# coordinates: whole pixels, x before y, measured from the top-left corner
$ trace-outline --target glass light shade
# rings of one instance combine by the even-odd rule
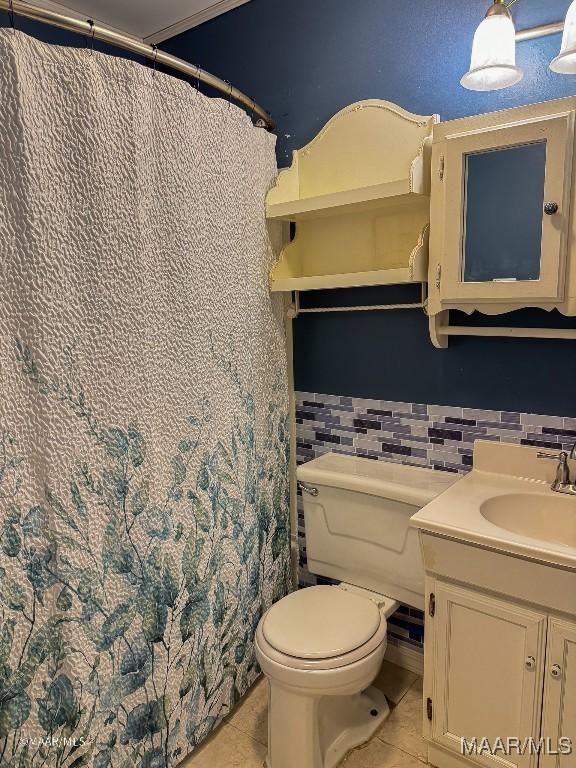
[[[550,64],[550,69],[557,73],[566,74],[572,74],[576,73],[576,0],[574,0],[568,9],[565,21],[560,52],[558,56],[554,58]]]
[[[473,42],[470,69],[460,81],[462,86],[470,90],[485,91],[501,89],[515,84],[523,78],[523,71],[515,64],[515,30],[513,22],[508,13],[499,13],[492,15],[488,15],[480,24],[475,33]]]

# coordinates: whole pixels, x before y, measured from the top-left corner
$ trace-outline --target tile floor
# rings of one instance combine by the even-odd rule
[[[391,714],[377,733],[367,744],[352,751],[342,763],[342,768],[423,768],[422,764],[426,762],[425,743],[421,736],[422,700],[422,679],[415,674],[385,661],[381,671],[374,684],[384,692],[393,708]],[[180,768],[262,768],[266,755],[267,733],[267,682],[261,678],[252,688],[237,708],[193,755],[181,764]]]

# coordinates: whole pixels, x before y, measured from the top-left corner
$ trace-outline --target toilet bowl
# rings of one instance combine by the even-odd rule
[[[297,591],[280,600],[264,614],[257,629],[255,641],[257,659],[270,684],[267,767],[272,768],[334,768],[350,749],[367,741],[390,712],[384,695],[371,684],[378,675],[386,648],[387,619],[400,603],[424,609],[424,575],[416,529],[410,527],[410,517],[454,482],[454,477],[427,469],[328,453],[297,468],[297,475],[303,498],[308,571],[341,582],[336,586],[316,586]]]
[[[334,768],[349,750],[368,740],[389,714],[388,702],[382,692],[370,685],[378,674],[386,648],[387,617],[396,610],[398,603],[384,596],[342,583],[338,586],[317,586],[293,593],[272,607],[262,618],[256,633],[256,656],[270,684],[268,767],[273,768]]]

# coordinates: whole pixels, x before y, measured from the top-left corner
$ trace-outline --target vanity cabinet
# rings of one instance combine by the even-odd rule
[[[431,739],[460,755],[462,739],[488,739],[492,745],[498,737],[517,736],[523,740],[530,737],[538,739],[540,728],[542,684],[545,662],[546,615],[489,596],[448,584],[438,583],[435,588],[435,604],[434,631],[435,636],[434,685],[435,690]],[[481,765],[531,766],[536,762],[529,756],[504,756],[472,755],[471,760]]]
[[[442,768],[460,764],[532,768],[575,768],[575,754],[538,754],[533,750],[513,750],[507,754],[498,748],[492,753],[463,753],[462,740],[476,740],[479,746],[483,739],[493,746],[511,737],[519,739],[523,746],[529,738],[537,745],[540,739],[548,738],[555,751],[560,737],[570,737],[576,746],[576,623],[548,615],[545,611],[531,608],[517,602],[434,578],[427,578],[429,608],[426,620],[426,638],[424,731],[430,742],[430,762]]]
[[[541,768],[576,768],[576,623],[567,622],[556,618],[549,619],[547,659],[544,690],[543,735],[550,737],[555,744],[562,737],[572,737],[573,754],[543,755],[540,762]]]
[[[566,314],[576,314],[576,267],[574,263],[573,200],[575,99],[571,98],[441,123],[435,126],[432,151],[432,180],[429,278],[429,314],[433,316],[450,309],[497,314],[524,307],[557,308]]]

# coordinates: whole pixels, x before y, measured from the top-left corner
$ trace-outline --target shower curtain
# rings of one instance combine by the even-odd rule
[[[0,31],[0,766],[13,768],[161,768],[178,764],[213,728],[258,676],[252,638],[262,613],[289,589],[288,459],[287,400],[281,306],[270,298],[266,279],[274,255],[264,217],[264,197],[275,177],[274,139],[228,101],[206,98],[186,83],[131,62],[84,50],[49,46],[10,30]]]

